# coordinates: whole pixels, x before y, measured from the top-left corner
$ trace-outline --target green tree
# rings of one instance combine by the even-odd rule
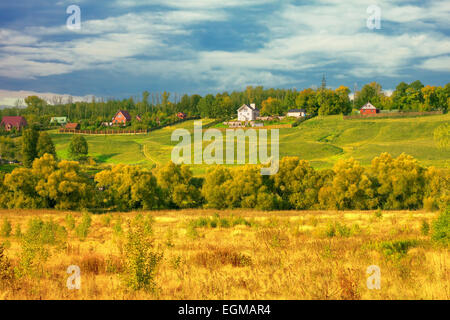
[[[161,199],[159,187],[157,185],[156,179],[150,171],[139,167],[120,164],[115,166],[110,169],[101,171],[95,175],[95,180],[97,187],[101,189],[104,196],[103,202],[107,205],[114,205],[120,210],[129,210],[141,208],[148,209],[155,209],[159,207]]]
[[[359,210],[376,208],[378,205],[378,201],[375,190],[373,181],[365,170],[357,161],[352,158],[345,160],[341,160],[336,163],[333,168],[334,173],[334,177],[330,185],[324,186],[324,189],[319,192],[319,199],[323,205],[332,205],[337,209],[341,210],[350,209],[359,209]]]
[[[356,101],[356,108],[360,108],[368,102],[370,102],[375,106],[381,108],[382,96],[385,94],[383,94],[381,85],[376,82],[372,82],[372,83],[364,85],[360,92],[357,93],[355,103]]]
[[[376,181],[375,185],[380,203],[379,206],[385,209],[416,209],[422,207],[425,190],[425,171],[412,156],[402,154],[394,160],[389,153],[382,153],[380,156],[373,159],[371,165],[370,171],[372,176]]]
[[[81,135],[73,135],[69,147],[69,156],[73,159],[78,160],[82,160],[87,158],[88,152],[88,145],[86,139]]]
[[[166,205],[173,207],[184,208],[195,207],[199,205],[201,201],[200,193],[198,189],[194,184],[192,173],[188,167],[183,165],[177,165],[172,162],[170,162],[165,165],[155,168],[154,173],[156,177],[158,185],[162,190],[164,199],[166,199]]]
[[[39,132],[33,127],[32,128],[24,130],[22,138],[22,160],[25,167],[31,167],[32,164],[35,158],[37,158],[37,144],[39,136]]]
[[[50,136],[47,132],[41,132],[38,139],[37,144],[37,156],[41,158],[45,153],[53,155],[56,159],[56,153],[55,146]]]
[[[284,203],[283,208],[290,209],[309,209],[318,203],[318,192],[323,183],[319,174],[311,167],[307,161],[301,160],[297,157],[284,157],[280,162],[279,172],[270,178],[273,179],[275,191],[282,197]]]
[[[0,160],[7,159],[14,159],[16,154],[16,145],[13,139],[6,137],[0,136]]]
[[[59,209],[79,209],[91,207],[93,203],[94,189],[87,175],[82,171],[78,162],[72,161],[62,161],[58,163],[54,160],[53,156],[49,154],[45,154],[44,156],[34,161],[32,171],[37,181],[35,189],[39,196],[46,200],[47,206]]]
[[[215,166],[207,170],[204,182],[202,188],[202,195],[206,201],[206,207],[212,208],[223,209],[227,208],[228,206],[226,199],[227,190],[223,186],[226,182],[232,179],[231,175],[230,170],[222,166]]]

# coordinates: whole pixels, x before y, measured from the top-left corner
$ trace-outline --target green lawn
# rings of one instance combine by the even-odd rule
[[[442,115],[397,119],[343,120],[341,116],[316,117],[303,123],[295,128],[279,129],[280,135],[280,157],[287,156],[298,156],[303,159],[309,160],[315,168],[331,168],[337,160],[353,157],[358,160],[364,165],[369,165],[373,158],[383,152],[390,152],[394,157],[404,152],[413,156],[419,160],[421,164],[426,166],[449,167],[450,150],[442,151],[437,148],[433,139],[433,132],[436,127],[450,120],[450,114]],[[178,143],[171,141],[171,134],[175,128],[185,128],[192,132],[193,126],[193,121],[187,121],[176,125],[151,132],[147,135],[141,135],[85,136],[88,142],[90,155],[100,163],[111,164],[123,163],[150,166],[156,163],[164,163],[170,161],[172,148]],[[56,145],[58,156],[63,159],[68,157],[67,151],[71,135],[52,132],[52,137]],[[206,171],[208,165],[194,165],[193,172],[200,175]],[[204,125],[213,120],[203,120]],[[209,144],[204,141],[204,146]]]

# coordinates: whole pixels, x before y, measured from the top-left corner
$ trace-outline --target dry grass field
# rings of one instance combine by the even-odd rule
[[[139,213],[120,213],[92,215],[92,223],[84,240],[71,226],[67,214],[73,216],[76,227],[82,222],[83,213],[39,210],[1,210],[0,223],[6,218],[12,225],[11,235],[0,237],[4,247],[3,268],[0,279],[0,299],[446,299],[450,299],[450,258],[448,249],[432,243],[427,228],[438,214],[420,211],[363,212],[359,211],[338,212],[288,211],[281,212],[196,210],[142,212],[143,217],[153,217],[153,251],[163,254],[155,273],[153,290],[132,290],[126,284],[124,276],[128,221],[133,220]],[[62,243],[55,245],[42,245],[49,251],[40,275],[5,276],[6,257],[12,270],[17,269],[24,257],[23,236],[15,235],[19,224],[22,234],[26,233],[28,222],[32,217],[54,222],[66,229],[67,235]],[[375,264],[381,268],[381,290],[368,290],[366,268]],[[81,290],[70,290],[65,286],[69,275],[66,271],[71,264],[81,268]]]

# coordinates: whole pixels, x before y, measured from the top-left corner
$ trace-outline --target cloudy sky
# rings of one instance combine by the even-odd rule
[[[17,0],[0,2],[0,103],[13,98],[17,91],[84,96],[91,94],[98,96],[120,98],[139,95],[143,91],[157,92],[165,90],[180,93],[211,93],[244,89],[248,85],[262,85],[266,87],[301,88],[320,85],[322,74],[326,74],[328,86],[335,87],[343,84],[353,89],[355,81],[359,87],[371,81],[378,81],[386,90],[393,89],[398,82],[420,80],[426,84],[443,85],[450,80],[450,1],[365,0],[274,1],[268,0],[56,0]],[[69,15],[65,10],[73,3],[81,8],[81,30],[70,30],[66,24]],[[369,29],[366,22],[371,15],[367,10],[372,4],[381,8],[381,29]]]

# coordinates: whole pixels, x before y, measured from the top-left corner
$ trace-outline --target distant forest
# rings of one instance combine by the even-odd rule
[[[364,85],[361,90],[356,92],[356,97],[353,102],[349,97],[350,91],[349,87],[341,86],[334,90],[327,87],[324,80],[320,88],[308,88],[303,90],[289,89],[266,89],[261,86],[248,86],[245,90],[219,93],[215,95],[209,94],[202,96],[196,94],[190,95],[172,95],[168,92],[158,93],[150,93],[145,90],[139,100],[132,98],[120,100],[114,99],[106,100],[93,98],[91,102],[73,102],[70,97],[67,102],[60,97],[55,96],[50,103],[36,96],[30,96],[25,99],[26,108],[13,107],[0,110],[0,116],[17,115],[25,116],[29,124],[37,124],[43,127],[47,127],[51,117],[62,116],[68,117],[71,122],[80,122],[84,128],[100,126],[102,122],[111,120],[119,109],[126,110],[132,115],[133,121],[129,125],[136,129],[154,127],[176,121],[176,113],[181,112],[186,113],[188,117],[200,117],[205,118],[228,119],[235,117],[237,109],[244,103],[255,103],[261,111],[261,115],[280,115],[292,108],[303,108],[310,114],[326,115],[341,114],[349,114],[369,101],[378,108],[382,110],[417,111],[427,111],[440,110],[447,112],[450,102],[450,82],[442,87],[426,86],[419,81],[415,81],[409,84],[403,82],[399,83],[390,97],[383,92],[381,85],[375,82]],[[140,115],[142,122],[134,120],[136,115]]]

